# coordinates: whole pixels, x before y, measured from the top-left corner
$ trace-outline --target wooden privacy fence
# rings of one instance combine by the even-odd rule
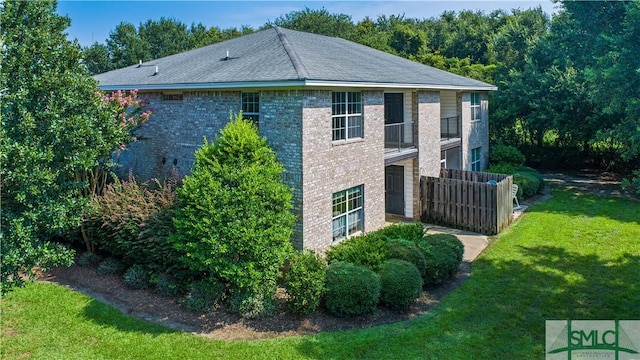
[[[422,222],[454,227],[460,229],[494,235],[506,228],[512,220],[513,205],[512,190],[512,177],[507,175],[449,169],[441,169],[440,178],[421,176],[420,188]]]

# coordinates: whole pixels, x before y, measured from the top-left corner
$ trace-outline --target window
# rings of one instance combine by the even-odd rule
[[[363,137],[363,125],[362,108],[361,93],[357,92],[332,92],[332,125],[333,141],[342,140],[346,140]]]
[[[259,114],[260,110],[259,105],[259,93],[255,92],[256,93],[242,93],[242,110],[243,118],[252,120],[256,125],[259,125]]]
[[[333,241],[337,241],[351,236],[363,230],[363,184],[343,191],[338,192],[333,194]]]
[[[480,98],[479,93],[475,92],[471,92],[471,121],[480,121],[481,119],[481,113]]]
[[[183,101],[183,94],[162,94],[162,101]]]
[[[481,149],[482,148],[478,147],[471,150],[471,170],[474,171],[481,171]]]

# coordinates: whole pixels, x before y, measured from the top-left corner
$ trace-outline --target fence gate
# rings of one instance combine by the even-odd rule
[[[422,221],[491,235],[495,235],[508,226],[512,219],[513,201],[511,190],[512,186],[512,177],[507,175],[449,169],[441,169],[440,177],[422,177],[420,183],[420,192],[422,208],[421,217]]]

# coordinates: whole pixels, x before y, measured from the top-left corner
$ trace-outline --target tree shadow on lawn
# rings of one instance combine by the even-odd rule
[[[518,259],[504,260],[483,256],[474,262],[472,276],[462,287],[451,294],[431,313],[412,321],[358,331],[328,333],[303,338],[297,349],[303,356],[311,358],[457,358],[472,359],[505,358],[543,358],[545,342],[545,320],[560,319],[640,319],[640,255],[628,253],[614,258],[601,258],[594,254],[582,254],[569,251],[559,246],[547,245],[529,247],[517,245],[515,251],[520,253]]]
[[[543,212],[559,214],[564,214],[571,216],[602,217],[625,223],[631,223],[640,224],[640,212],[629,211],[630,206],[640,210],[640,201],[629,197],[608,197],[596,195],[584,190],[578,189],[569,185],[549,185],[553,197],[553,201],[544,201],[536,203],[527,209],[527,212]]]
[[[88,321],[103,327],[110,327],[122,332],[132,332],[154,336],[171,333],[175,333],[180,332],[167,327],[139,320],[139,318],[127,315],[117,308],[95,299],[91,299],[89,303],[84,308],[81,315]]]

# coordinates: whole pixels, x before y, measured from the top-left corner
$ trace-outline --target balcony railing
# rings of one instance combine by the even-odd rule
[[[455,138],[461,138],[461,129],[460,116],[455,116],[453,117],[441,118],[441,140],[449,140]]]
[[[401,150],[415,147],[413,133],[414,135],[413,123],[397,123],[393,124],[385,124],[385,151],[397,151]]]

